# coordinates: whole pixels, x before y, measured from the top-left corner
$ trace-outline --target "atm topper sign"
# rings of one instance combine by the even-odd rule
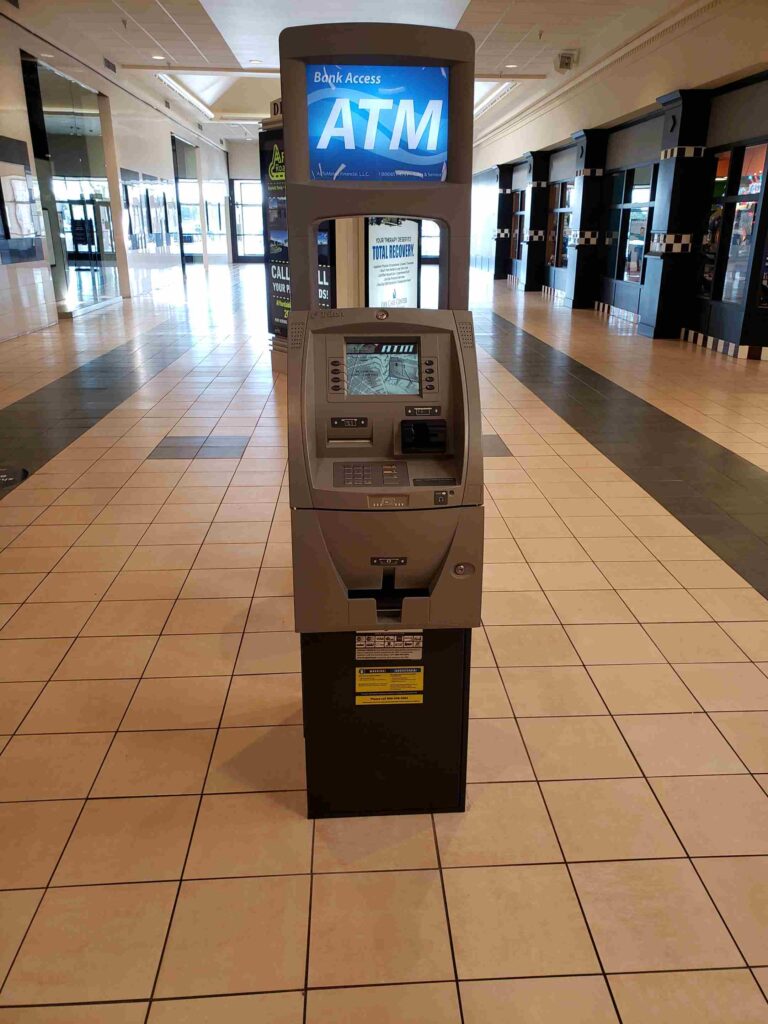
[[[332,65],[308,64],[306,68],[310,178],[317,180],[350,181],[444,181],[446,177],[448,139],[449,69],[444,67]]]

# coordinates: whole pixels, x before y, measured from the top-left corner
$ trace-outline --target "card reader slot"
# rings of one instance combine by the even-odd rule
[[[447,423],[445,419],[436,420],[413,419],[409,420],[402,420],[400,425],[401,441],[401,450],[403,455],[431,454],[445,454],[447,450]]]

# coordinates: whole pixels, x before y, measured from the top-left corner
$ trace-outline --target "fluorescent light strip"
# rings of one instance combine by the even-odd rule
[[[478,116],[484,112],[487,107],[488,107],[505,92],[513,87],[515,83],[505,81],[499,84],[497,88],[493,90],[480,101],[474,108],[474,117]]]
[[[183,99],[192,105],[209,119],[213,120],[215,115],[206,105],[190,92],[168,75],[160,72],[156,77],[160,80],[169,88]]]

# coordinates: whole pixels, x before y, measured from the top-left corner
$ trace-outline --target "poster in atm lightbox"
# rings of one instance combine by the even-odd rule
[[[419,273],[419,221],[400,218],[382,218],[370,217],[367,226],[368,250],[367,279],[367,306],[379,308],[418,308],[420,304]]]

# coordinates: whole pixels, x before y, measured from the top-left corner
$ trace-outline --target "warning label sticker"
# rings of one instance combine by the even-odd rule
[[[423,704],[424,666],[397,666],[355,667],[355,705],[386,705]]]
[[[423,692],[416,693],[387,693],[357,694],[355,702],[357,706],[366,705],[393,705],[416,704],[423,704]]]
[[[424,673],[423,666],[410,666],[404,667],[389,666],[385,667],[355,668],[356,693],[370,693],[374,692],[385,693],[416,691],[423,691],[424,681]]]
[[[355,640],[355,660],[359,661],[372,660],[409,660],[418,661],[422,660],[423,644],[423,632],[419,630],[383,631],[357,632]]]

